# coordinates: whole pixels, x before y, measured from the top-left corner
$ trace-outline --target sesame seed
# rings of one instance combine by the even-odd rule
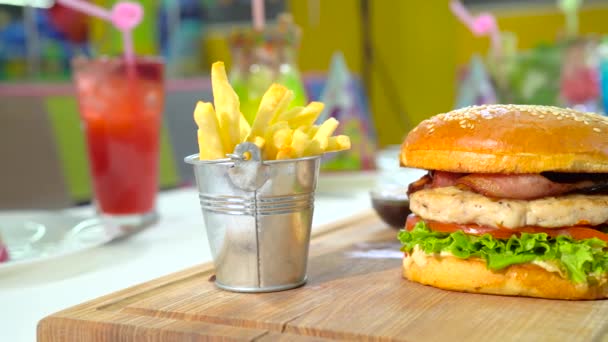
[[[596,127],[597,128],[594,128],[592,129],[596,132],[601,132],[601,129],[600,129]]]

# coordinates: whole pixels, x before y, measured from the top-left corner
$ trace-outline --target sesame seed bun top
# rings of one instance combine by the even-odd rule
[[[570,109],[546,106],[518,105],[485,105],[468,107],[437,115],[422,122],[409,133],[401,147],[400,161],[403,166],[433,170],[473,173],[538,173],[546,171],[567,172],[608,172],[608,118],[597,114],[580,112]]]

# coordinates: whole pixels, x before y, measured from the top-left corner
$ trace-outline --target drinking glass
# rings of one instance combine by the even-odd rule
[[[107,57],[89,59],[80,57],[73,60],[73,77],[76,87],[82,125],[85,133],[96,209],[104,223],[122,228],[147,226],[158,219],[155,204],[158,188],[160,131],[164,104],[164,62],[158,57],[137,57],[133,63],[127,64],[124,59]]]
[[[291,106],[305,106],[307,102],[307,94],[296,61],[300,38],[300,29],[294,23],[290,15],[282,13],[277,20],[277,26],[267,26],[262,32],[251,29],[244,29],[233,32],[229,39],[233,61],[229,77],[230,81],[239,97],[241,111],[251,125],[259,107],[263,95],[272,83],[278,83],[293,91],[294,95]]]

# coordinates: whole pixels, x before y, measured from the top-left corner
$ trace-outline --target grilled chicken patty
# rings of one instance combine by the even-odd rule
[[[475,224],[500,228],[518,228],[526,226],[536,226],[548,228],[561,228],[578,224],[593,225],[598,225],[608,221],[608,195],[590,195],[574,194],[555,197],[549,197],[533,200],[516,200],[494,199],[453,186],[420,190],[410,195],[410,210],[424,219],[450,223],[467,224]]]

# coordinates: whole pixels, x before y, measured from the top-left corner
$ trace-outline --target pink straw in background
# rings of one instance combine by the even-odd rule
[[[501,36],[495,16],[490,13],[485,12],[475,17],[471,15],[462,3],[458,0],[451,0],[449,5],[452,12],[475,36],[479,37],[486,36],[490,36],[492,50],[495,56],[499,55],[501,51]]]
[[[133,64],[135,59],[132,35],[132,31],[141,21],[143,17],[143,7],[138,3],[125,1],[116,3],[110,11],[106,9],[87,2],[82,0],[56,0],[59,4],[112,23],[114,27],[121,31],[123,36],[123,51],[125,59],[128,64]]]
[[[264,29],[265,23],[265,7],[264,0],[253,0],[251,1],[252,7],[252,13],[253,25],[254,29],[258,31],[262,31]]]
[[[566,20],[566,35],[569,37],[574,37],[578,35],[579,27],[578,16],[578,12],[583,3],[583,0],[558,0],[557,3],[558,8],[564,13]]]

